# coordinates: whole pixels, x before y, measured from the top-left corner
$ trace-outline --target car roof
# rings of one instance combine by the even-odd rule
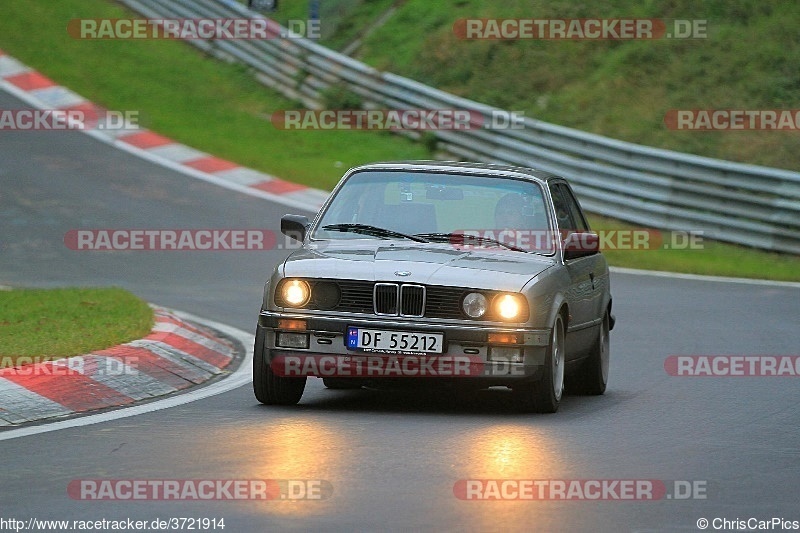
[[[472,162],[425,160],[404,160],[400,161],[393,161],[379,162],[362,165],[352,168],[347,174],[367,170],[400,170],[430,172],[466,172],[487,175],[496,175],[524,177],[545,181],[561,177],[546,171],[523,167],[488,163]]]

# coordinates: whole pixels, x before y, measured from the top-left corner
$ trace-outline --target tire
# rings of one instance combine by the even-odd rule
[[[264,344],[263,330],[259,328],[256,335],[253,360],[253,387],[256,398],[260,403],[270,405],[296,405],[302,397],[306,384],[307,377],[289,378],[276,375],[271,369]]]
[[[559,313],[556,318],[545,359],[544,371],[540,380],[515,389],[516,399],[523,411],[542,413],[553,413],[557,412],[564,390],[565,344],[565,330],[563,316]]]
[[[586,395],[602,395],[606,389],[609,372],[610,355],[609,316],[606,312],[601,323],[601,327],[591,353],[574,375],[569,378],[568,388],[571,393]]]
[[[350,378],[323,378],[323,383],[326,388],[334,390],[338,390],[359,389],[362,387],[362,383],[358,381],[354,380]]]

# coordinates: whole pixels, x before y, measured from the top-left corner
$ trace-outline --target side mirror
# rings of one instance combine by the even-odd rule
[[[595,254],[599,252],[599,236],[593,232],[573,232],[568,235],[564,242],[564,260],[570,260]]]
[[[281,217],[281,232],[292,239],[302,242],[304,240],[309,222],[308,217],[301,215],[297,215],[287,214]]]

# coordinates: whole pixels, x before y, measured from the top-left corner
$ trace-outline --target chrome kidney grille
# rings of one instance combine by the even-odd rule
[[[426,290],[425,286],[410,284],[384,283],[376,283],[374,287],[373,301],[375,314],[386,316],[395,316],[420,317],[424,316]]]

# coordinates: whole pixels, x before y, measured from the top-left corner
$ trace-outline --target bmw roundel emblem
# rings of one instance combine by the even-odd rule
[[[404,277],[410,276],[412,272],[408,271],[396,271],[393,273],[397,276]]]

